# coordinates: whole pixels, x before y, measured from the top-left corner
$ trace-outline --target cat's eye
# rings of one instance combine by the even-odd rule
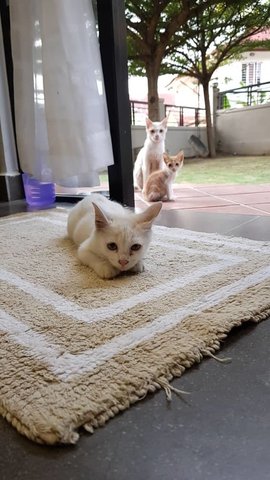
[[[107,244],[107,248],[112,251],[116,251],[118,248],[116,243],[115,242],[111,242]]]
[[[141,249],[141,245],[137,243],[138,244],[134,244],[131,246],[131,250],[133,251],[137,251]]]
[[[179,165],[179,163],[176,163],[177,168]]]
[[[168,167],[171,168],[172,166],[172,164],[170,163],[168,163]]]

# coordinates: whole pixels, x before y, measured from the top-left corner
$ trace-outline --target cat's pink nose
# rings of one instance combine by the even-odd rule
[[[119,263],[122,267],[126,266],[129,262],[128,260],[124,259],[119,259],[118,263],[119,261]]]

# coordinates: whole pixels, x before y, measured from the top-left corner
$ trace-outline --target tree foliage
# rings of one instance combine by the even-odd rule
[[[134,0],[126,0],[128,39],[129,70],[132,75],[146,75],[148,80],[148,91],[149,113],[157,114],[157,110],[152,109],[151,101],[156,106],[158,101],[157,80],[159,75],[167,73],[186,75],[194,77],[203,85],[207,112],[208,144],[211,156],[215,154],[212,130],[209,99],[209,83],[216,69],[225,61],[241,53],[256,48],[260,42],[250,42],[250,36],[269,25],[270,11],[270,0],[239,0],[213,1],[201,0],[173,1],[145,0],[139,3]]]
[[[183,27],[182,31],[177,33],[179,47],[172,48],[169,63],[179,69],[179,73],[196,78],[203,87],[206,111],[208,145],[210,156],[215,156],[215,146],[211,118],[209,92],[209,83],[216,69],[224,62],[243,53],[264,44],[265,42],[251,41],[251,36],[260,31],[264,28],[269,25],[270,9],[270,2],[262,0],[252,1],[243,0],[227,6],[226,2],[220,2],[214,6],[206,8],[193,18],[189,19]]]
[[[188,20],[198,14],[206,8],[217,3],[217,0],[144,0],[139,2],[136,0],[126,0],[126,14],[128,45],[129,69],[130,73],[134,75],[146,75],[148,80],[148,92],[149,112],[153,120],[157,119],[158,115],[158,99],[157,84],[158,76],[165,73],[178,73],[177,69],[174,64],[166,61],[167,57],[172,51],[172,46],[178,46],[179,37],[179,33]],[[234,0],[227,0],[230,4]]]
[[[214,6],[206,8],[194,17],[188,20],[181,31],[177,32],[174,45],[170,47],[170,57],[168,60],[168,71],[172,68],[183,74],[197,78],[202,84],[210,80],[216,69],[224,62],[234,57],[239,56],[243,52],[252,50],[267,43],[264,41],[251,41],[250,37],[264,28],[270,25],[270,2],[262,0],[252,1],[242,0],[229,5],[225,2],[220,2]]]

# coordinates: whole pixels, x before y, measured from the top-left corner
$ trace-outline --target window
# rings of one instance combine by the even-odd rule
[[[251,63],[243,63],[242,66],[242,82],[246,85],[248,85],[260,83],[261,75],[261,62],[253,62]]]

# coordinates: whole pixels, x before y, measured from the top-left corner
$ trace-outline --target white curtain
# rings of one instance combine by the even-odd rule
[[[91,0],[10,0],[12,54],[14,67],[15,113],[19,156],[22,170],[43,181],[52,181],[68,187],[99,185],[98,172],[113,164],[113,157],[102,71],[95,21]]]

